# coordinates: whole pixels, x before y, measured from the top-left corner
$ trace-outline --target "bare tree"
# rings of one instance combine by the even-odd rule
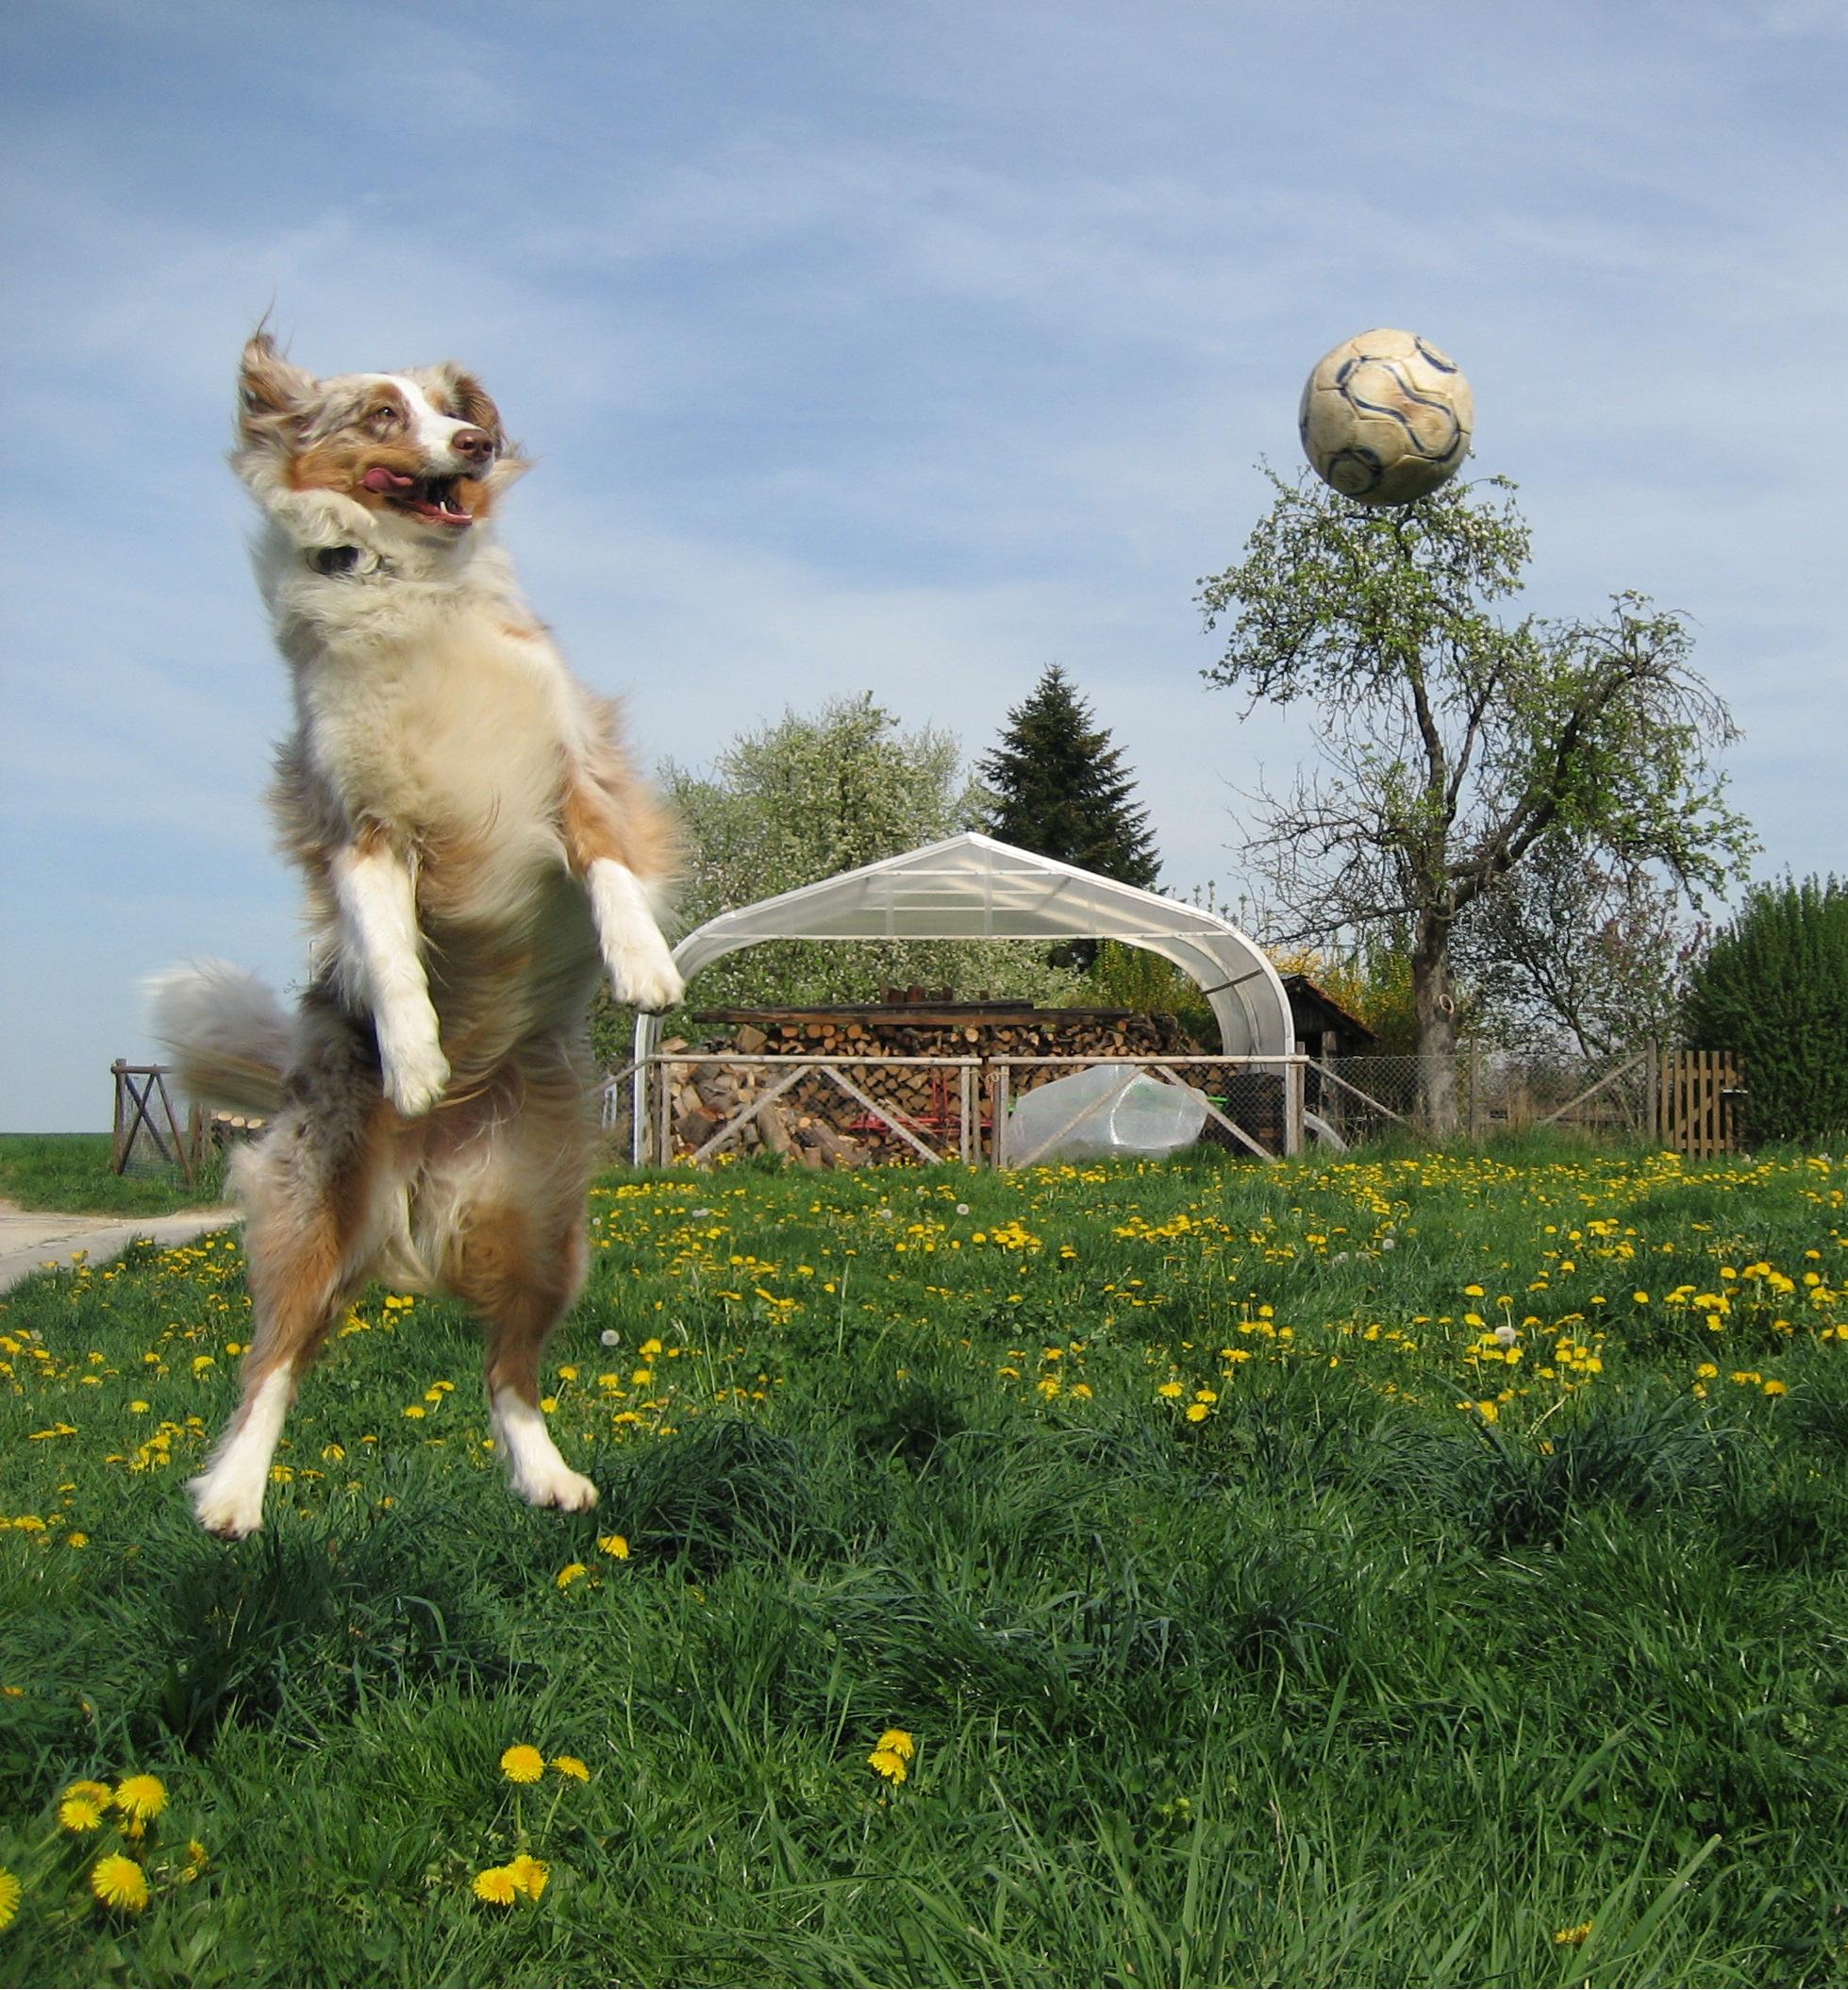
[[[1562,832],[1543,840],[1529,858],[1481,896],[1458,923],[1453,948],[1454,962],[1482,1021],[1504,1039],[1536,1048],[1569,1041],[1581,1054],[1599,1057],[1669,1033],[1684,978],[1703,931],[1685,915],[1680,890],[1646,868],[1623,867]]]
[[[1463,915],[1554,837],[1567,836],[1626,877],[1654,865],[1690,902],[1740,872],[1754,843],[1747,823],[1725,806],[1716,754],[1737,736],[1725,706],[1691,669],[1685,620],[1623,593],[1597,621],[1501,623],[1490,609],[1521,588],[1531,538],[1507,481],[1443,490],[1403,509],[1362,510],[1304,477],[1292,485],[1272,475],[1276,498],[1235,565],[1198,583],[1207,629],[1231,621],[1224,652],[1204,676],[1278,706],[1307,698],[1318,707],[1318,759],[1282,794],[1257,793],[1264,824],[1244,846],[1289,924],[1274,939],[1323,939],[1399,920],[1409,931],[1423,1118],[1440,1135],[1456,1129],[1457,1001],[1452,945]]]

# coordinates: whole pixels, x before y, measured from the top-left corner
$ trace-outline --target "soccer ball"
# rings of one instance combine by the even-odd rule
[[[1319,477],[1343,496],[1368,507],[1405,505],[1436,490],[1453,475],[1469,452],[1473,421],[1473,399],[1467,379],[1450,358],[1424,339],[1400,329],[1375,328],[1343,342],[1319,360],[1304,387],[1298,428],[1306,454]]]

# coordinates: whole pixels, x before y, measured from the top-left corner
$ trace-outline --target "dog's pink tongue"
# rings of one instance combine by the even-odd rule
[[[397,475],[382,464],[368,470],[361,480],[363,486],[377,493],[384,493],[411,488],[414,482],[413,478]]]

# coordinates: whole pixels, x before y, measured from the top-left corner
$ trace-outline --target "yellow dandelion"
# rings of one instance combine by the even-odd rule
[[[915,1739],[908,1731],[893,1728],[884,1731],[876,1744],[878,1749],[893,1753],[907,1763],[914,1758],[916,1750]]]
[[[90,1877],[91,1889],[97,1900],[109,1908],[139,1912],[146,1907],[149,1896],[145,1873],[136,1861],[121,1854],[109,1854],[98,1861]]]
[[[79,1780],[67,1786],[61,1795],[67,1799],[75,1798],[88,1801],[107,1811],[113,1804],[113,1792],[108,1784],[92,1780]]]
[[[207,1849],[201,1842],[195,1839],[189,1840],[187,1849],[189,1862],[180,1874],[181,1882],[188,1883],[196,1881],[209,1866],[210,1862]]]
[[[908,1767],[904,1757],[891,1749],[877,1748],[869,1755],[868,1762],[870,1766],[895,1785],[903,1782],[908,1775]]]
[[[556,1579],[557,1585],[562,1592],[588,1574],[587,1565],[581,1563],[572,1563],[559,1571]]]
[[[544,1773],[545,1761],[540,1750],[529,1745],[515,1745],[506,1749],[500,1759],[500,1766],[507,1779],[518,1784],[528,1784],[539,1781]]]
[[[1209,1405],[1197,1401],[1189,1405],[1185,1414],[1188,1421],[1197,1423],[1204,1420],[1209,1413]]]
[[[590,1772],[587,1764],[579,1759],[570,1755],[562,1755],[552,1760],[550,1766],[562,1775],[582,1781],[590,1781]]]
[[[22,1883],[15,1875],[4,1867],[0,1867],[0,1930],[8,1928],[15,1917],[23,1894]]]
[[[629,1543],[624,1536],[617,1533],[598,1537],[597,1546],[600,1552],[617,1559],[628,1559],[630,1552]]]
[[[489,1903],[503,1906],[511,1904],[520,1889],[510,1867],[503,1865],[487,1868],[478,1873],[473,1881],[473,1891],[475,1897]]]
[[[1181,1382],[1171,1380],[1160,1385],[1156,1393],[1160,1396],[1171,1399],[1179,1398],[1185,1392]]]
[[[1595,1924],[1591,1920],[1582,1924],[1557,1931],[1554,1937],[1555,1945],[1567,1946],[1581,1946],[1590,1934]]]
[[[147,1773],[125,1778],[118,1784],[113,1797],[114,1805],[135,1822],[144,1824],[161,1814],[168,1803],[167,1794],[159,1779]]]
[[[549,1867],[546,1863],[523,1852],[515,1857],[506,1868],[517,1888],[535,1901],[541,1897],[549,1880]]]
[[[103,1808],[93,1799],[84,1797],[69,1796],[60,1804],[58,1814],[59,1826],[64,1830],[75,1833],[84,1833],[99,1829],[103,1821]]]

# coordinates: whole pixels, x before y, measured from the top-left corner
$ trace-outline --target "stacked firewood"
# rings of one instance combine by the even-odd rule
[[[878,1157],[868,1143],[851,1136],[841,1124],[842,1113],[856,1111],[852,1101],[836,1091],[839,1109],[824,1095],[834,1091],[824,1080],[807,1079],[758,1108],[729,1145],[744,1154],[765,1151],[813,1168],[854,1167]],[[675,1148],[682,1157],[699,1152],[720,1129],[774,1087],[776,1074],[753,1063],[673,1062],[666,1067]],[[670,1039],[662,1049],[670,1057],[689,1049],[685,1040]]]
[[[935,1152],[956,1155],[961,1133],[962,1075],[955,1064],[944,1062],[885,1066],[856,1064],[856,1059],[899,1057],[930,1060],[1058,1057],[1155,1057],[1190,1054],[1197,1047],[1173,1017],[1114,1011],[1042,1010],[1024,1003],[958,1003],[915,990],[873,1008],[701,1012],[693,1020],[724,1028],[703,1048],[739,1061],[721,1064],[675,1062],[667,1067],[675,1145],[681,1154],[696,1153],[722,1126],[779,1081],[773,1061],[795,1057],[827,1062]],[[870,1162],[915,1158],[916,1149],[852,1095],[819,1073],[805,1077],[759,1110],[731,1145],[747,1152],[765,1149],[812,1167],[856,1166]],[[1065,1074],[1057,1066],[1016,1068],[1009,1077],[1013,1095]],[[988,1076],[974,1073],[974,1112],[983,1112]],[[677,1039],[662,1047],[670,1057],[690,1047]]]

